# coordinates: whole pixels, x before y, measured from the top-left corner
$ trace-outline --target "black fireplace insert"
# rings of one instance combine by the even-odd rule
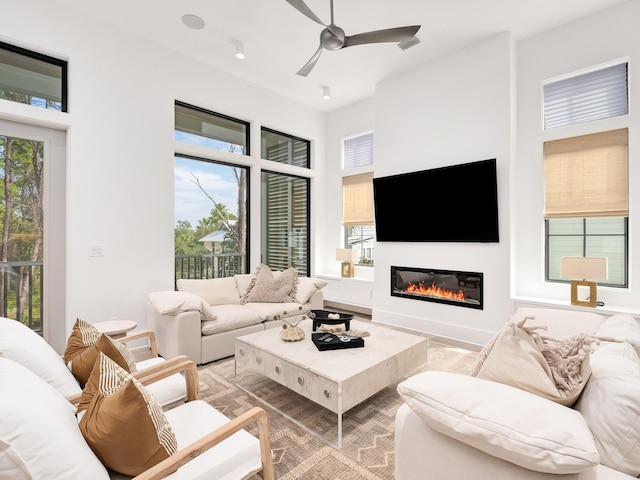
[[[422,268],[391,266],[391,295],[406,298],[446,304],[477,309],[483,309],[483,274],[478,272],[471,272],[451,270],[427,269]]]

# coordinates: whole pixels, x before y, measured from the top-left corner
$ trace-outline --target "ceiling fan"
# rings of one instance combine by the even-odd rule
[[[399,43],[411,40],[420,29],[421,25],[400,27],[367,32],[350,36],[345,35],[345,31],[334,23],[334,17],[333,0],[330,0],[330,6],[331,22],[327,25],[305,4],[304,0],[285,0],[291,5],[310,19],[326,27],[320,34],[320,44],[317,50],[309,60],[296,74],[306,77],[315,66],[321,54],[323,49],[334,51],[351,46],[374,43],[390,42]]]

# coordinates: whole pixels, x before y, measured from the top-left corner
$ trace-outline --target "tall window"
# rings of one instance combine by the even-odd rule
[[[368,172],[360,174],[348,174],[343,177],[343,218],[342,223],[344,227],[344,247],[347,248],[360,250],[360,256],[356,264],[368,266],[373,266],[374,256],[375,231],[374,226],[373,185],[373,173]],[[359,171],[369,168],[373,165],[373,132],[351,137],[343,139],[342,152],[342,165],[345,172],[355,169]]]
[[[628,284],[628,129],[620,129],[544,142],[545,196],[544,214],[546,247],[545,268],[547,281],[561,281],[559,265],[561,256],[585,256],[606,257],[608,261],[608,279],[598,283],[625,288]],[[549,130],[624,116],[628,114],[628,62],[617,62],[593,70],[550,80],[543,84],[543,107],[544,129]]]
[[[67,62],[65,61],[8,44],[0,42],[0,98],[43,108],[67,112]]]
[[[290,267],[295,267],[299,275],[308,276],[310,271],[309,258],[309,212],[310,204],[309,199],[310,183],[309,179],[274,172],[262,171],[262,209],[261,216],[262,222],[261,261],[274,270],[283,270]]]
[[[248,210],[249,182],[248,167],[185,155],[176,155],[174,159],[175,187],[175,278],[214,278],[231,276],[248,271],[247,245],[249,240],[248,225],[249,214]],[[239,154],[249,152],[249,123],[199,108],[176,102],[175,123],[175,140]]]
[[[627,271],[628,179],[628,133],[626,129],[612,131],[549,142],[544,144],[545,162],[545,216],[547,243],[547,280],[560,280],[559,266],[561,256],[591,256],[608,258],[608,279],[600,284],[627,287]]]

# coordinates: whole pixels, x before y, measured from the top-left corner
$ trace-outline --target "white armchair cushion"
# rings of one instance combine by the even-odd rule
[[[109,480],[109,474],[88,446],[80,433],[75,415],[75,407],[70,403],[55,389],[27,368],[11,360],[0,356],[0,410],[2,417],[0,424],[0,440],[5,444],[11,445],[12,451],[5,450],[6,455],[17,455],[28,469],[29,478],[46,479],[79,478],[89,478],[97,480]],[[0,470],[0,477],[5,478]]]
[[[152,292],[148,294],[148,300],[159,314],[174,316],[182,312],[189,311],[196,311],[200,312],[203,320],[216,320],[216,315],[209,304],[201,297],[193,293],[173,291],[160,291],[156,292]]]
[[[186,480],[199,479],[234,480],[240,478],[247,478],[249,474],[257,471],[261,468],[259,440],[245,430],[241,430],[207,451],[172,474],[167,476],[165,480]],[[179,449],[183,448],[227,423],[229,419],[202,400],[194,400],[164,413],[176,436]]]
[[[295,295],[295,299],[298,303],[302,304],[306,304],[314,293],[319,290],[325,287],[329,283],[325,281],[318,278],[310,277],[300,277],[299,275],[298,279],[299,281],[297,286],[297,290]]]
[[[235,304],[240,304],[241,300],[234,276],[225,278],[205,279],[177,279],[177,285],[178,291],[191,293],[197,295],[203,299],[210,305]]]
[[[618,344],[612,343],[600,346],[591,357],[592,375],[575,407],[581,413],[594,435],[596,445],[601,456],[601,463],[607,466],[635,477],[640,474],[640,361],[635,351],[629,344],[623,343]]]
[[[18,321],[0,317],[0,354],[24,366],[51,385],[65,397],[70,398],[80,394],[82,390],[75,378],[57,352],[39,335],[28,327]]]
[[[436,371],[428,371],[405,380],[398,385],[398,391],[407,404],[433,429],[496,457],[528,469],[545,473],[563,474],[580,472],[599,464],[600,457],[589,429],[579,412],[519,389],[475,377]]]

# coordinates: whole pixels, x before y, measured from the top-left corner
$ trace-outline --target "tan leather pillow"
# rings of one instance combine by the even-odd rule
[[[102,334],[93,325],[77,317],[77,319],[67,343],[63,357],[66,364],[74,358],[77,355],[86,349],[94,345],[100,336]]]
[[[135,361],[126,346],[119,342],[112,339],[108,335],[101,334],[97,341],[92,345],[86,348],[72,358],[70,367],[71,371],[82,387],[84,387],[101,352],[106,355],[128,372],[133,373],[137,372]]]
[[[79,422],[79,428],[90,447],[105,466],[117,472],[127,475],[136,476],[177,452],[177,441],[174,433],[157,401],[139,382],[101,352],[87,383],[88,388],[83,392],[81,403],[87,404],[87,408]]]

